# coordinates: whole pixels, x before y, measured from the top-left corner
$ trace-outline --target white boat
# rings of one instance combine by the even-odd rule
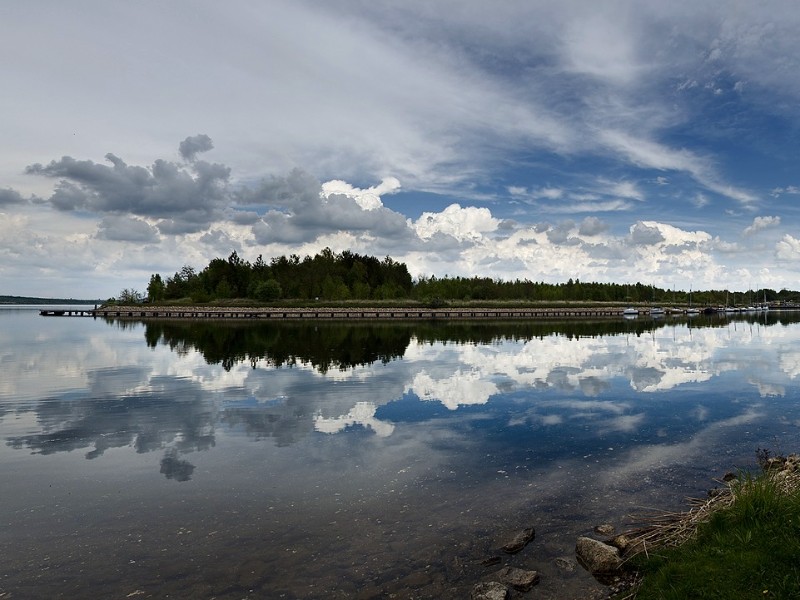
[[[685,312],[686,315],[692,316],[700,314],[700,310],[692,306],[692,289],[690,285],[689,299],[689,303],[688,307]]]
[[[624,308],[623,313],[623,315],[628,316],[635,316],[639,314],[639,312],[637,308],[628,306],[630,307],[628,307]]]
[[[648,313],[652,316],[662,316],[666,314],[665,308],[656,306],[651,306]],[[655,290],[654,285],[651,286],[653,298],[653,303],[655,300]]]

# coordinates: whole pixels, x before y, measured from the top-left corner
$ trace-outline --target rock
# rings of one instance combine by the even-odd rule
[[[562,571],[568,573],[572,573],[575,571],[577,564],[574,560],[564,557],[559,557],[554,560],[555,565]]]
[[[503,551],[510,554],[514,554],[522,550],[528,543],[534,539],[535,531],[533,527],[530,527],[518,532],[513,539],[502,547]]]
[[[643,541],[639,540],[635,542],[629,538],[624,534],[620,534],[607,541],[607,544],[619,549],[621,555],[625,556],[642,552],[644,549]]]
[[[500,580],[500,582],[511,586],[518,591],[525,592],[529,591],[533,586],[539,582],[539,576],[538,572],[511,567],[506,567],[497,572],[497,576]]]
[[[595,526],[594,531],[601,535],[611,535],[616,531],[613,525],[606,523]]]
[[[470,596],[471,600],[506,600],[508,597],[508,591],[505,585],[498,582],[483,582],[475,585]]]
[[[620,557],[618,548],[588,537],[579,537],[576,544],[576,555],[580,563],[592,574],[600,574],[613,572],[618,570],[621,566],[622,562]]]
[[[797,471],[800,466],[800,455],[794,453],[789,455],[786,459],[785,466],[786,470],[792,472]]]
[[[481,566],[487,567],[492,566],[499,564],[502,560],[500,556],[492,556],[484,559],[480,562]]]
[[[606,543],[617,548],[622,552],[626,550],[631,543],[629,538],[624,534],[619,534],[611,539]]]
[[[777,457],[770,457],[766,459],[764,466],[764,471],[778,470],[782,469],[784,465],[785,459],[779,456]]]

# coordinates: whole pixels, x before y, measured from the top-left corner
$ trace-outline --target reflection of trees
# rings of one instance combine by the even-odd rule
[[[628,334],[641,335],[670,326],[682,323],[692,328],[725,327],[733,320],[745,323],[768,325],[783,324],[800,321],[800,313],[780,313],[775,312],[764,314],[743,314],[732,316],[711,315],[692,318],[679,317],[654,320],[646,316],[628,320],[615,318],[603,320],[580,319],[516,321],[428,321],[419,323],[414,327],[413,334],[418,340],[428,343],[436,342],[477,343],[485,344],[504,339],[527,341],[535,338],[542,339],[554,335],[562,336],[571,339],[576,338],[599,337]]]
[[[306,363],[323,373],[333,368],[346,369],[379,361],[386,363],[403,356],[413,333],[410,324],[395,326],[388,324],[275,323],[200,321],[147,321],[145,335],[148,345],[155,347],[160,341],[176,351],[190,346],[199,351],[209,364],[221,364],[227,371],[238,363],[247,361],[253,363],[264,359],[276,366],[289,366],[299,363]]]
[[[95,459],[109,449],[133,446],[139,454],[166,449],[160,470],[167,478],[183,481],[190,479],[194,466],[178,457],[180,453],[207,449],[215,445],[214,430],[216,411],[212,402],[199,387],[189,382],[169,377],[154,378],[150,382],[157,393],[119,395],[108,389],[100,396],[97,391],[103,390],[103,382],[117,376],[123,379],[128,375],[123,367],[119,374],[113,369],[93,374],[90,389],[82,397],[50,398],[41,400],[36,407],[37,420],[41,427],[40,433],[11,438],[8,443],[15,448],[28,448],[35,454],[51,454],[91,448],[86,454],[86,459]]]
[[[420,324],[413,333],[419,341],[426,343],[440,342],[445,343],[451,342],[469,344],[488,344],[501,340],[511,340],[528,341],[532,339],[543,339],[552,335],[558,335],[569,338],[599,337],[629,332],[628,324],[618,320],[601,320],[595,321],[576,319],[564,320],[498,321],[475,321],[427,322]],[[644,321],[632,324],[641,332],[653,327],[653,322],[648,323]]]
[[[614,319],[598,320],[568,319],[562,320],[470,321],[346,322],[296,322],[264,323],[256,321],[178,320],[145,320],[145,339],[151,348],[162,342],[179,354],[191,348],[198,350],[209,364],[221,364],[227,371],[238,363],[265,360],[276,366],[290,366],[298,363],[309,364],[322,373],[334,368],[343,370],[380,361],[385,363],[403,356],[412,337],[424,343],[477,343],[484,344],[506,339],[526,341],[556,335],[570,339],[619,335],[642,335],[683,321],[693,328],[724,327],[735,321],[766,326],[799,321],[800,314],[771,312],[767,314],[755,314],[699,316],[691,319],[670,318],[654,320],[645,316],[632,320]],[[108,320],[123,327],[139,321]]]

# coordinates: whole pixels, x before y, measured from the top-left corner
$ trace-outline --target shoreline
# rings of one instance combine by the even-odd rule
[[[91,313],[90,316],[125,318],[231,319],[292,320],[316,319],[321,320],[417,320],[500,319],[605,318],[622,316],[624,307],[526,308],[498,308],[468,307],[443,308],[407,307],[294,307],[290,308],[205,306],[169,307],[114,306],[97,308],[91,311],[74,311]],[[42,315],[59,311],[42,311]]]
[[[631,312],[631,307],[613,304],[581,304],[577,305],[505,306],[472,306],[466,305],[450,307],[398,306],[288,306],[203,305],[118,305],[89,308],[44,308],[39,311],[42,316],[83,316],[117,318],[222,319],[295,320],[315,319],[324,320],[421,320],[493,319],[498,320],[578,318],[619,318],[634,319],[638,317],[660,319],[666,317],[684,316],[695,317],[698,313],[688,314],[683,306],[668,308],[654,315],[648,307],[633,307],[637,312]],[[770,311],[712,312],[726,316],[762,316]]]

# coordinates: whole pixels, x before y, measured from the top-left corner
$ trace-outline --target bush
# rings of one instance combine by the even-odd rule
[[[278,300],[282,295],[282,290],[280,284],[274,279],[268,279],[270,280],[258,282],[254,287],[252,294],[254,299],[267,302]]]

